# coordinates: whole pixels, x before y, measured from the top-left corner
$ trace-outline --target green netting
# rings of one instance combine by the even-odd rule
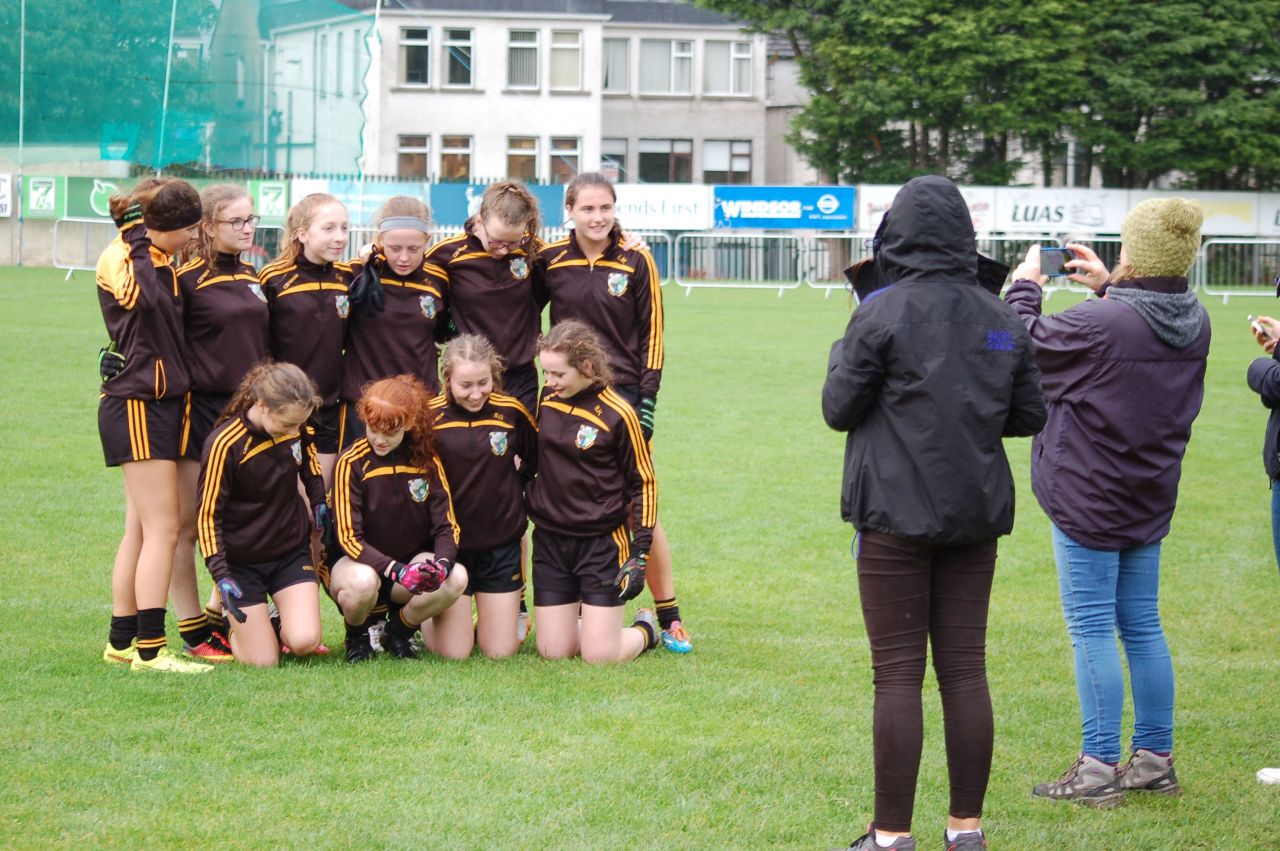
[[[335,0],[77,0],[0,0],[0,159],[25,168],[47,163],[127,162],[141,169],[181,167],[193,174],[231,170],[282,171],[302,163],[310,170],[358,172],[363,127],[360,107],[369,60],[367,41],[374,18]]]

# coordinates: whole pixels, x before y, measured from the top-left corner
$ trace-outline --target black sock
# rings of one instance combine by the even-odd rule
[[[179,619],[178,624],[180,634],[184,642],[189,646],[194,647],[209,640],[212,634],[213,630],[205,613],[201,613],[195,617],[187,619]]]
[[[669,629],[673,623],[680,620],[680,615],[676,597],[663,600],[655,600],[655,604],[656,612],[660,626],[664,629]]]
[[[652,625],[647,622],[637,620],[632,625],[632,627],[640,629],[645,633],[646,638],[644,650],[645,652],[657,646],[657,635]]]
[[[403,607],[396,607],[394,616],[389,616],[387,623],[387,632],[400,638],[407,639],[411,637],[419,628],[419,624],[411,624],[406,621],[403,614]]]
[[[126,650],[137,636],[137,615],[121,616],[113,615],[111,619],[109,637],[109,641],[113,649],[120,651]]]
[[[521,592],[519,608],[519,612],[522,613],[527,614],[528,612],[527,604],[525,598],[525,587],[522,585]]]
[[[206,605],[204,611],[205,615],[212,629],[218,631],[225,637],[229,635],[230,630],[230,626],[225,614]]]
[[[160,608],[139,609],[136,620],[137,626],[137,650],[139,658],[145,661],[149,661],[157,656],[160,649],[164,648],[166,644],[165,631],[165,621],[166,609]]]
[[[367,619],[363,624],[354,625],[344,620],[344,624],[346,633],[346,642],[349,647],[353,640],[359,641],[362,635],[367,639],[368,633],[368,623]]]

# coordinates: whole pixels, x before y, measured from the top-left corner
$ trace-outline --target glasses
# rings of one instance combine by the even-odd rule
[[[513,241],[508,241],[495,239],[490,236],[487,227],[486,229],[482,222],[479,229],[482,231],[482,238],[487,250],[492,251],[500,249],[510,251],[520,248],[526,244],[528,237],[527,233],[523,235],[520,239]]]
[[[223,224],[230,225],[232,229],[238,231],[243,230],[247,226],[256,228],[261,219],[259,215],[253,215],[247,218],[235,218],[228,220],[219,220],[218,223]]]

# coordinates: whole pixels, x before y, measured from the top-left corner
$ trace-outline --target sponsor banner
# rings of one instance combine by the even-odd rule
[[[1129,191],[1121,189],[1111,190],[1101,189],[1004,187],[995,189],[995,213],[993,230],[1005,232],[1086,234],[1091,233],[1117,233],[1129,208]]]
[[[289,198],[289,183],[284,181],[249,180],[248,189],[256,214],[260,216],[264,225],[283,225],[290,205]]]
[[[854,225],[855,203],[855,188],[848,186],[768,186],[718,185],[713,187],[714,215],[713,227],[718,228],[812,229],[851,231]]]
[[[430,186],[431,206],[435,222],[440,225],[461,227],[469,217],[478,211],[487,184],[440,183]],[[564,218],[564,185],[528,185],[527,187],[538,201],[543,227],[558,227]]]
[[[617,193],[616,216],[627,230],[705,230],[712,226],[713,218],[713,197],[711,186],[691,184],[617,184],[615,188]]]
[[[0,217],[9,217],[13,215],[12,175],[5,173],[0,175]]]
[[[980,233],[987,233],[995,229],[994,225],[996,204],[996,191],[994,187],[971,187],[961,186],[960,191],[969,209],[975,232]]]
[[[1258,235],[1266,237],[1280,236],[1280,195],[1272,194],[1264,194],[1259,196],[1259,203],[1257,219],[1258,223]]]
[[[1130,207],[1150,198],[1182,197],[1199,201],[1204,212],[1204,223],[1201,230],[1203,236],[1250,236],[1263,232],[1258,217],[1259,197],[1257,193],[1236,192],[1153,191],[1136,190],[1129,193]]]
[[[65,180],[65,216],[73,218],[88,218],[110,220],[109,198],[113,195],[129,191],[142,178],[117,178],[69,177]],[[185,179],[200,191],[217,182],[209,179]]]
[[[21,179],[22,203],[22,214],[24,218],[41,219],[59,219],[65,215],[66,190],[66,177],[24,175]]]
[[[328,192],[338,198],[347,208],[351,227],[369,227],[378,209],[391,197],[403,195],[428,203],[430,187],[425,181],[362,181],[351,179],[349,180],[328,180]]]
[[[858,209],[857,230],[863,233],[875,233],[884,214],[888,210],[901,187],[896,185],[858,185],[857,190]],[[996,187],[979,187],[959,186],[960,191],[968,206],[975,231],[980,234],[995,230]]]

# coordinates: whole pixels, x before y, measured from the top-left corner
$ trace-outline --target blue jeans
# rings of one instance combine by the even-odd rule
[[[1273,543],[1278,568],[1280,568],[1280,487],[1276,487],[1280,480],[1273,480],[1271,483],[1272,501],[1272,521]]]
[[[1116,640],[1117,630],[1128,660],[1134,705],[1135,727],[1131,747],[1170,753],[1173,745],[1174,681],[1171,658],[1159,618],[1158,598],[1160,542],[1116,552],[1090,549],[1072,540],[1054,525],[1052,533],[1064,614],[1074,651],[1076,681],[1082,717],[1082,752],[1105,762],[1119,762],[1121,755],[1121,718],[1124,699],[1124,676]]]

